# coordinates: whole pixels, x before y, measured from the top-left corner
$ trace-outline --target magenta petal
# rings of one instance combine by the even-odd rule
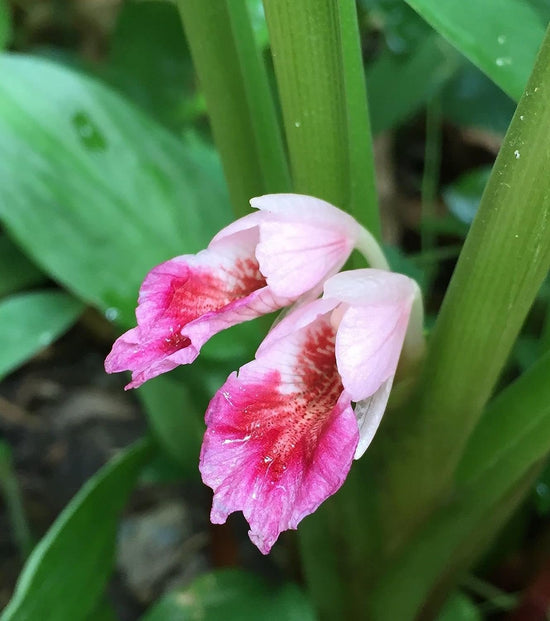
[[[149,379],[183,364],[191,363],[197,356],[203,344],[217,332],[241,322],[278,309],[287,304],[289,300],[275,297],[266,285],[265,280],[260,272],[254,252],[258,237],[258,229],[250,228],[228,236],[196,255],[181,256],[159,265],[148,274],[140,290],[139,305],[136,311],[138,326],[121,336],[115,343],[105,363],[107,372],[132,370],[132,381],[126,388],[134,388]]]
[[[242,510],[250,526],[250,538],[263,553],[268,553],[282,530],[295,529],[303,518],[314,511],[326,498],[338,490],[348,473],[358,441],[358,425],[348,395],[344,393],[336,368],[334,352],[334,332],[328,314],[318,317],[309,325],[276,344],[268,353],[241,368],[238,376],[233,373],[213,399],[206,414],[207,430],[202,448],[200,468],[204,482],[215,490],[211,518],[214,523],[223,523],[231,512]]]

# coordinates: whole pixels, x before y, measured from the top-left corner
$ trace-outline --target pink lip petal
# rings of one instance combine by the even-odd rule
[[[334,358],[334,332],[328,313],[316,317],[311,323],[297,330],[266,353],[240,369],[239,375],[232,374],[211,402],[206,415],[207,428],[201,453],[200,467],[204,482],[215,490],[211,518],[214,523],[223,523],[231,512],[242,510],[250,525],[250,539],[266,554],[283,530],[296,528],[301,519],[312,512],[341,486],[349,470],[359,438],[357,423],[350,404],[350,398],[342,389]]]
[[[198,355],[203,344],[214,334],[231,326],[300,301],[311,300],[320,294],[324,280],[340,269],[349,256],[361,230],[353,218],[330,204],[312,197],[292,194],[260,196],[250,202],[260,210],[240,219],[221,230],[205,250],[197,254],[177,257],[158,266],[149,273],[141,287],[136,315],[138,326],[118,339],[106,360],[106,372],[132,370],[132,381],[127,387],[135,387],[147,380],[180,365],[192,363]]]
[[[107,372],[132,370],[132,381],[128,387],[136,387],[145,381],[179,365],[193,362],[205,342],[214,334],[225,328],[280,308],[290,302],[273,296],[260,272],[254,254],[258,233],[257,229],[246,229],[219,241],[200,253],[175,258],[153,269],[146,278],[140,291],[139,304],[137,311],[138,326],[120,337],[115,343],[105,363]]]

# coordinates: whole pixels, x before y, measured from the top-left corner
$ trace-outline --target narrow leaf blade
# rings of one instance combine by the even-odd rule
[[[149,459],[151,448],[147,441],[140,441],[118,455],[85,484],[62,513],[32,553],[21,575],[13,598],[1,617],[2,621],[51,621],[84,620],[97,603],[112,568],[116,526],[119,515],[142,467]]]

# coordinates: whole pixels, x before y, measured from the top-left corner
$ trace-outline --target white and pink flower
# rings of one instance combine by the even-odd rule
[[[132,370],[132,381],[126,388],[135,388],[147,380],[181,365],[193,362],[206,341],[218,332],[233,325],[288,306],[306,294],[316,297],[321,291],[323,282],[342,267],[363,234],[361,227],[348,214],[325,202],[312,197],[291,194],[261,196],[251,200],[251,205],[259,210],[234,222],[215,236],[206,250],[194,255],[184,255],[170,260],[154,268],[147,276],[140,290],[138,307],[136,311],[137,326],[124,334],[116,341],[104,364],[108,373]]]
[[[375,434],[385,408],[406,332],[413,301],[418,292],[417,284],[407,277],[382,270],[364,269],[339,274],[326,281],[323,298],[302,306],[283,319],[268,335],[257,352],[256,359],[231,375],[212,400],[206,414],[207,429],[201,453],[200,468],[204,482],[215,490],[211,518],[213,523],[223,523],[230,513],[241,509],[250,526],[250,538],[264,554],[268,552],[282,531],[292,529],[344,483],[353,459],[363,454]],[[355,414],[351,402],[358,402]]]
[[[118,338],[105,362],[107,372],[132,371],[131,389],[176,366],[193,362],[208,339],[220,330],[291,305],[291,312],[272,329],[261,344],[254,360],[231,375],[212,400],[205,415],[207,427],[201,452],[200,468],[204,482],[214,490],[211,521],[222,524],[233,511],[242,511],[250,526],[250,537],[263,553],[268,553],[282,531],[292,529],[344,483],[353,459],[361,456],[373,438],[385,410],[403,344],[416,356],[423,348],[421,308],[418,286],[408,277],[390,272],[378,244],[353,218],[324,201],[303,195],[283,194],[253,198],[250,203],[259,210],[231,224],[214,237],[207,249],[195,255],[179,256],[151,270],[140,289],[136,326]],[[338,273],[355,246],[366,256],[372,268]],[[412,308],[413,329],[407,331]]]

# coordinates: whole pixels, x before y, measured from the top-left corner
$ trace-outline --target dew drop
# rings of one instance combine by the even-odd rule
[[[53,336],[51,332],[45,331],[40,334],[38,338],[38,342],[40,345],[45,347],[51,343],[53,339]]]
[[[514,152],[514,155],[516,159],[519,159],[520,158],[520,154],[519,150],[516,149]]]
[[[500,57],[496,59],[496,65],[500,67],[511,65],[512,61],[513,60],[509,57]]]
[[[82,111],[78,111],[71,118],[72,123],[82,144],[90,151],[104,151],[107,147],[107,142],[104,136],[88,114]]]
[[[500,45],[503,45],[506,41],[506,36],[502,34],[497,37],[497,40]]]
[[[295,123],[294,124],[296,128],[299,128],[301,126],[301,122],[299,121],[295,121]]]
[[[110,307],[105,310],[105,316],[109,321],[113,321],[117,319],[119,315],[119,311],[116,307]]]

